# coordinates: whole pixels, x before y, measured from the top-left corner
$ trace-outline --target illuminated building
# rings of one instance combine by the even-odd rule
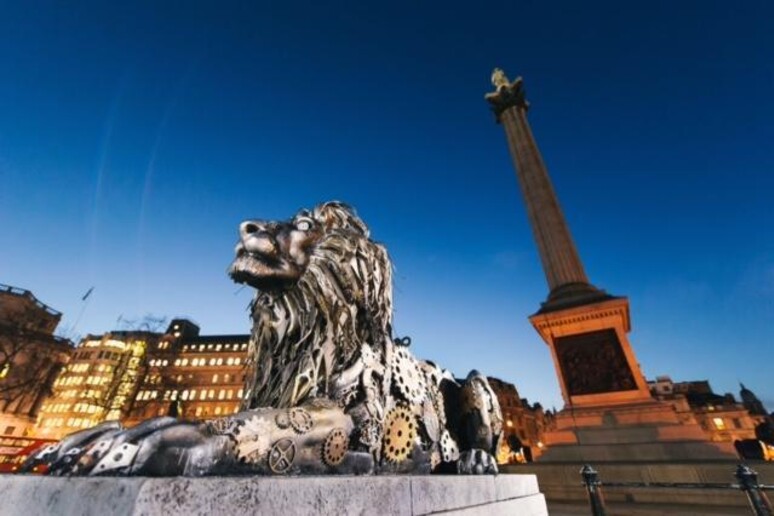
[[[521,398],[516,388],[513,384],[489,376],[488,380],[491,387],[497,396],[503,415],[503,439],[497,459],[499,463],[529,462],[540,456],[544,448],[543,437],[545,431],[553,427],[553,413],[544,411],[543,407],[538,403],[531,406],[526,398]]]
[[[248,334],[201,336],[199,326],[185,319],[176,319],[171,322],[166,335],[154,346],[148,349],[145,374],[125,423],[131,425],[152,417],[164,415],[171,415],[188,419],[208,419],[236,412],[240,409],[244,380],[243,371],[249,338]]]
[[[712,390],[708,381],[673,382],[669,376],[658,376],[655,381],[648,382],[651,392],[655,398],[672,404],[681,420],[698,423],[705,432],[710,440],[714,442],[731,442],[748,439],[756,439],[756,428],[767,416],[751,413],[746,406],[736,400],[732,394],[718,395]]]
[[[61,313],[42,303],[30,291],[0,284],[0,436],[27,436],[34,424],[43,400],[50,394],[55,377],[63,365],[67,363],[72,349],[72,341],[52,335],[61,319]]]
[[[156,345],[161,337],[158,333],[143,331],[115,331],[100,335],[87,335],[75,349],[71,361],[61,372],[54,382],[53,395],[42,405],[36,430],[37,436],[44,438],[58,438],[75,431],[90,427],[107,420],[124,419],[131,406],[143,373],[142,369],[147,349]]]

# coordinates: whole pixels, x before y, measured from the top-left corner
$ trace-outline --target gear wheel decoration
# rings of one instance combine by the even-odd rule
[[[383,453],[385,458],[391,462],[401,462],[407,459],[412,450],[416,434],[416,422],[414,417],[410,410],[404,406],[397,406],[388,413],[385,419],[383,442]]]
[[[268,460],[269,467],[274,474],[281,474],[287,472],[292,465],[297,451],[296,445],[294,441],[288,438],[284,438],[276,442],[272,447],[269,453]]]
[[[346,455],[349,444],[349,439],[343,428],[334,428],[328,435],[322,445],[322,459],[325,464],[332,467],[336,466],[342,463]]]
[[[406,347],[395,347],[392,363],[392,370],[393,382],[406,400],[412,404],[421,404],[425,397],[426,389],[426,385],[424,377],[416,360],[410,353]]]
[[[309,412],[302,408],[297,407],[290,409],[288,414],[289,422],[294,431],[302,435],[312,429],[314,422],[312,417]]]
[[[448,430],[444,430],[440,441],[441,455],[444,462],[452,462],[458,460],[459,456],[459,449],[456,443],[449,433]]]
[[[279,429],[287,429],[290,425],[290,420],[288,412],[283,411],[276,414],[275,419],[275,423]]]

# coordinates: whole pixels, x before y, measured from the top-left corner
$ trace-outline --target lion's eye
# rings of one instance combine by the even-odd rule
[[[310,230],[312,226],[311,221],[304,219],[302,219],[296,223],[296,229],[300,231],[304,231],[305,232]]]

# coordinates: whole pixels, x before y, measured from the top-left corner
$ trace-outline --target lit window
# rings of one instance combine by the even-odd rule
[[[189,359],[186,358],[182,359],[181,364],[183,366],[187,366],[188,364],[188,360]]]
[[[218,398],[219,400],[223,400],[225,397],[226,391],[222,389],[220,391],[219,389]]]
[[[198,366],[198,358],[194,358],[191,363],[192,366]]]
[[[202,408],[201,406],[197,406],[195,412],[196,417],[201,416],[202,412]]]
[[[239,365],[240,363],[240,358],[235,358],[234,361],[234,365]]]
[[[217,383],[219,378],[219,376],[218,374],[214,374],[212,378],[212,383]]]
[[[208,398],[210,399],[214,399],[215,395],[215,391],[212,389],[211,388],[208,392]]]
[[[234,359],[231,357],[229,357],[226,362],[228,366],[229,365],[233,365]]]
[[[211,358],[209,362],[209,365],[212,366],[216,365],[216,360],[215,358]]]
[[[168,360],[165,359],[165,361],[164,359],[161,365],[163,366],[167,366],[168,364]]]
[[[218,366],[221,366],[223,364],[223,360],[222,358],[218,358],[216,363],[217,363]]]
[[[203,390],[200,391],[199,398],[200,400],[204,400],[206,399],[207,391],[203,389]]]
[[[221,351],[222,347],[222,345],[221,344],[217,344],[215,348],[216,351]]]
[[[199,351],[204,351],[205,347],[205,345],[204,344],[200,344],[199,347]]]
[[[714,417],[712,420],[715,427],[719,430],[724,430],[726,427],[724,420],[720,417]]]
[[[188,398],[189,392],[188,390],[184,390],[181,395],[181,399],[183,400],[187,400]]]
[[[233,390],[231,389],[230,388],[227,392],[227,397],[228,399],[232,399],[233,397]]]
[[[174,362],[175,367],[176,366],[179,366],[181,362],[181,360],[180,359],[176,359]]]

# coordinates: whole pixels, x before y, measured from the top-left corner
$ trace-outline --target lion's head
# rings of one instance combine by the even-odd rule
[[[349,206],[339,202],[327,202],[309,210],[302,210],[288,221],[245,221],[240,226],[240,239],[236,248],[236,257],[229,271],[234,281],[251,285],[258,290],[252,305],[253,328],[245,395],[247,407],[287,407],[297,405],[310,395],[333,395],[331,388],[337,376],[351,365],[364,345],[379,353],[385,339],[391,338],[392,298],[391,265],[384,247],[370,239],[368,228]]]

